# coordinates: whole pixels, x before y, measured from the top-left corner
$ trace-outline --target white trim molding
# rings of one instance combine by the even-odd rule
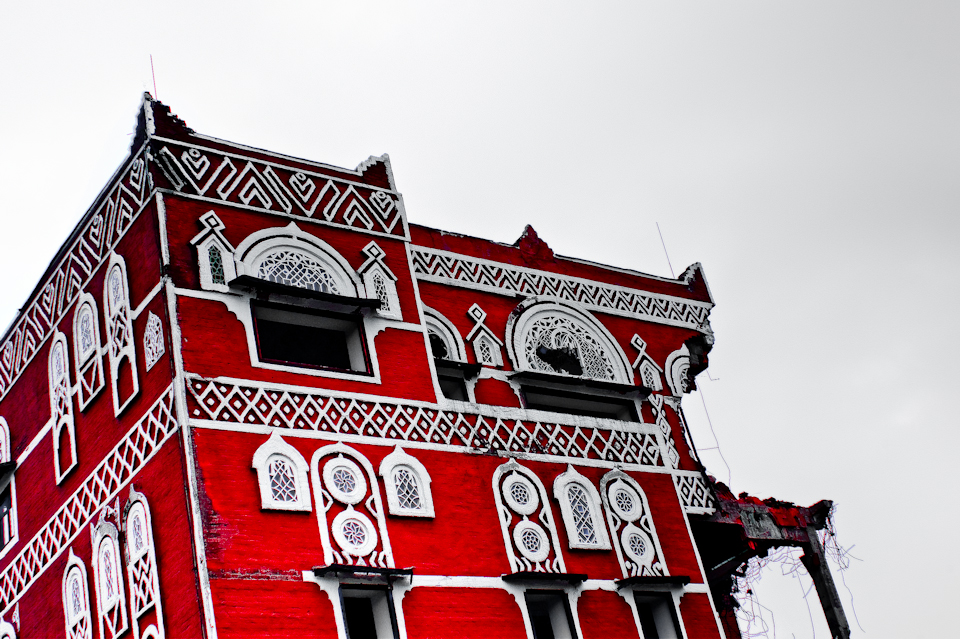
[[[383,459],[379,468],[379,475],[383,478],[390,514],[398,516],[431,518],[435,516],[431,487],[431,477],[421,462],[398,447]]]
[[[312,508],[308,476],[309,466],[301,454],[275,431],[257,450],[253,456],[252,467],[257,471],[259,488],[261,497],[261,509],[266,510],[296,511],[311,512]]]
[[[556,477],[553,487],[554,497],[559,504],[564,522],[570,548],[590,550],[609,550],[611,547],[603,514],[601,498],[595,486],[585,477],[568,464],[567,470]]]

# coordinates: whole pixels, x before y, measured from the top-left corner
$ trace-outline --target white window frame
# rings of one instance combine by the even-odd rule
[[[503,343],[485,324],[487,313],[477,304],[473,304],[466,313],[476,324],[467,335],[466,340],[472,343],[477,363],[489,367],[501,367],[504,363],[501,350]],[[488,359],[482,355],[481,343],[487,344],[492,359]]]
[[[607,550],[611,548],[600,496],[595,486],[584,476],[577,471],[572,465],[568,465],[567,470],[556,477],[553,487],[554,497],[559,504],[567,535],[569,547],[573,549],[600,550]],[[583,490],[587,499],[588,510],[593,526],[596,541],[592,543],[580,541],[575,517],[568,492],[571,486],[576,486]]]
[[[258,482],[261,498],[261,510],[268,510],[311,512],[312,508],[308,474],[309,468],[306,461],[298,451],[275,432],[258,448],[253,457],[252,466],[257,472]],[[297,494],[297,499],[291,502],[281,501],[274,498],[271,483],[271,478],[269,470],[270,463],[277,458],[282,458],[287,462],[293,472]]]
[[[69,554],[62,581],[62,597],[65,625],[66,639],[92,639],[92,624],[90,610],[90,600],[86,568],[82,561],[76,556],[71,547]],[[79,582],[82,610],[77,613],[73,612],[71,583],[75,580]]]
[[[104,304],[107,333],[108,349],[115,416],[119,416],[133,401],[139,395],[139,377],[138,373],[132,314],[129,295],[129,282],[124,258],[113,252],[107,268],[104,283]],[[129,396],[121,401],[119,394],[119,385],[118,372],[123,359],[127,359],[132,380],[132,388]],[[116,305],[111,298],[110,283],[115,270],[119,273],[122,290],[121,298]],[[118,345],[112,337],[117,330],[116,325],[122,323],[123,341]]]
[[[134,637],[146,638],[151,631],[160,639],[165,638],[163,619],[162,604],[150,508],[145,496],[137,491],[131,486],[129,499],[124,509],[123,522],[124,548],[131,615],[130,619]],[[143,574],[144,569],[149,570],[147,577],[151,581],[148,585],[151,600],[138,610],[135,608],[137,601],[136,591],[138,587],[135,577],[137,573]],[[142,531],[144,544],[142,548],[136,549],[133,539],[134,533],[131,529],[134,514],[139,510],[143,515]],[[158,626],[150,625],[141,632],[140,627],[140,620],[151,608],[155,609]],[[146,563],[147,565],[137,569],[137,563]]]
[[[93,558],[92,565],[94,576],[99,628],[101,639],[115,639],[127,630],[126,604],[123,574],[123,564],[119,547],[119,532],[114,524],[104,521],[101,515],[101,520],[93,531],[93,541],[92,548]],[[104,553],[108,553],[113,564],[115,593],[113,597],[107,597],[104,592],[105,585],[102,581],[102,558]]]
[[[466,349],[459,331],[446,317],[434,309],[424,306],[424,323],[427,329],[429,346],[429,335],[434,334],[442,341],[447,349],[449,361],[466,362]],[[430,356],[433,356],[431,348]]]
[[[48,384],[51,414],[55,478],[59,485],[78,464],[77,456],[76,435],[73,408],[72,386],[70,380],[69,348],[64,334],[56,330],[50,344],[48,358]],[[61,468],[60,457],[61,434],[65,428],[68,432],[70,444],[70,462],[65,468]],[[54,362],[57,352],[62,353],[62,376],[56,378]],[[59,403],[62,395],[62,411]]]
[[[370,298],[378,298],[375,279],[380,278],[384,286],[386,294],[386,305],[377,310],[377,315],[387,319],[402,320],[402,312],[396,286],[397,276],[386,266],[385,259],[386,255],[382,248],[372,241],[361,250],[369,258],[358,268],[358,273],[362,276],[366,295]]]
[[[379,474],[383,479],[390,514],[398,516],[411,517],[434,518],[435,514],[431,488],[430,487],[431,479],[428,472],[421,462],[404,451],[401,447],[397,446],[393,452],[384,457],[379,468]],[[401,507],[394,473],[399,469],[405,469],[413,475],[417,484],[421,505],[419,509]]]
[[[103,364],[103,356],[100,332],[98,307],[93,296],[86,292],[81,294],[78,300],[73,320],[74,354],[75,370],[78,388],[78,406],[80,411],[84,411],[89,404],[98,396],[105,386]],[[88,307],[92,316],[93,350],[84,357],[81,351],[81,337],[80,322],[82,311]],[[85,384],[86,377],[91,373],[93,368],[92,385]]]
[[[199,221],[205,228],[189,242],[195,246],[198,253],[198,260],[200,284],[202,289],[222,292],[226,293],[230,292],[228,283],[237,276],[234,259],[234,248],[222,233],[225,225],[213,211],[210,211],[200,217]],[[215,247],[220,251],[224,274],[224,283],[217,283],[213,282],[212,271],[209,256],[210,247]]]
[[[0,548],[0,558],[4,557],[15,546],[19,539],[18,513],[17,502],[16,483],[15,472],[13,477],[11,477],[9,486],[11,502],[11,508],[9,517],[10,525],[10,537],[8,542],[4,547]],[[11,440],[9,427],[5,419],[0,415],[0,462],[8,462],[13,461],[12,457]]]

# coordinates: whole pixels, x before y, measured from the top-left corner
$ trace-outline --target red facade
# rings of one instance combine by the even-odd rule
[[[713,344],[708,318],[713,301],[699,264],[672,280],[556,256],[531,228],[512,246],[408,224],[387,156],[371,159],[350,171],[201,136],[147,95],[130,157],[71,236],[0,347],[0,412],[8,483],[7,542],[0,560],[1,631],[20,637],[489,637],[724,637],[724,627],[714,601],[690,522],[716,512],[716,498],[689,443],[679,405]]]

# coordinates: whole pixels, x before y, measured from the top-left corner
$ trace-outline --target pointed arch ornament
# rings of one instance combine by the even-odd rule
[[[566,573],[555,523],[543,484],[535,474],[512,458],[496,469],[493,476],[493,491],[507,554],[513,572]]]
[[[595,486],[572,466],[568,464],[567,470],[556,478],[553,485],[554,497],[559,503],[566,530],[570,548],[592,550],[607,550],[611,548],[603,515],[602,501]]]
[[[398,516],[431,518],[435,516],[431,487],[431,477],[421,462],[397,446],[392,453],[384,457],[379,468],[379,475],[383,478],[390,514]]]
[[[73,320],[74,358],[78,389],[78,400],[79,410],[83,411],[89,404],[103,389],[105,385],[104,381],[103,362],[99,320],[96,302],[90,293],[82,293],[78,301]]]
[[[308,475],[309,467],[302,455],[275,431],[265,443],[258,448],[253,457],[252,467],[257,471],[259,488],[261,497],[261,509],[266,510],[297,511],[308,512],[312,510]]]
[[[129,297],[129,287],[125,263],[122,257],[115,253],[111,257],[106,273],[104,291],[110,374],[113,393],[114,411],[117,416],[128,406],[139,393],[139,384],[133,327]],[[129,376],[129,394],[124,397],[120,397],[122,373]]]

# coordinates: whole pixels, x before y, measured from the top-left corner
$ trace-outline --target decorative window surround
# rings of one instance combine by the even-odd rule
[[[189,413],[193,419],[323,433],[427,444],[448,449],[492,450],[512,454],[525,454],[554,459],[576,458],[613,464],[664,467],[663,454],[656,425],[620,422],[571,415],[543,414],[547,419],[539,420],[534,411],[498,407],[477,407],[476,411],[440,410],[435,404],[368,397],[335,396],[306,388],[285,390],[270,386],[190,377],[187,381]]]
[[[312,512],[308,475],[309,466],[301,454],[292,446],[285,442],[279,434],[274,432],[267,441],[258,448],[253,457],[252,467],[257,471],[261,500],[261,509],[266,510],[299,511]]]
[[[607,550],[611,548],[603,516],[601,498],[595,486],[585,477],[574,469],[572,465],[568,465],[568,469],[554,480],[554,497],[559,503],[566,530],[570,549]]]
[[[79,410],[83,411],[105,386],[102,359],[102,353],[97,306],[93,297],[88,293],[82,293],[79,298],[74,315],[73,330],[75,352],[74,357],[78,387],[77,391]]]
[[[601,477],[601,496],[607,515],[609,528],[614,539],[614,546],[625,578],[639,576],[669,576],[644,492],[633,478],[619,470],[613,470]]]
[[[649,292],[482,259],[426,247],[412,246],[411,250],[414,273],[418,280],[462,287],[510,296],[542,296],[575,303],[591,310],[674,326],[693,329],[712,337],[708,316],[714,304]]]
[[[0,400],[4,397],[22,372],[41,349],[45,341],[56,329],[84,288],[99,271],[100,267],[146,205],[152,193],[147,174],[147,153],[142,146],[117,173],[102,196],[88,212],[78,228],[73,244],[67,246],[62,259],[43,284],[34,298],[28,302],[0,343]]]
[[[67,639],[92,639],[92,627],[90,611],[90,601],[86,567],[70,548],[69,556],[62,583],[62,597]]]
[[[270,161],[166,138],[154,136],[153,140],[163,145],[157,154],[159,167],[177,192],[182,196],[218,203],[227,203],[240,208],[260,211],[317,224],[348,228],[362,233],[408,240],[409,236],[402,198],[396,191],[384,189],[359,182],[354,182],[283,164],[279,155]],[[390,167],[387,155],[375,159],[385,162],[389,174]]]
[[[501,348],[503,343],[484,323],[487,314],[478,304],[473,304],[468,311],[468,315],[476,324],[466,336],[466,341],[472,341],[477,363],[485,366],[502,367],[503,363]]]
[[[552,513],[543,484],[533,472],[511,459],[496,469],[493,476],[493,491],[506,549],[512,572],[529,572],[566,573],[565,566]]]
[[[108,349],[115,416],[119,415],[139,393],[139,384],[135,344],[133,334],[133,324],[130,311],[129,290],[125,262],[122,257],[114,253],[111,258],[106,273],[104,288]],[[120,398],[120,368],[125,360],[131,380],[131,392],[126,398]]]
[[[222,233],[225,226],[218,216],[212,210],[199,217],[199,223],[205,228],[189,242],[197,249],[201,289],[229,292],[227,284],[236,277],[236,270],[234,260],[234,248]]]
[[[443,344],[447,352],[447,357],[443,358],[451,361],[466,362],[466,348],[458,329],[444,316],[434,309],[423,306],[424,322],[430,335],[435,335]]]
[[[116,526],[105,519],[105,510],[101,511],[100,522],[91,530],[92,542],[94,582],[95,586],[99,627],[99,636],[103,639],[115,639],[127,630],[126,603],[124,593],[122,562],[119,547],[119,534]]]
[[[0,500],[9,493],[9,508],[0,519],[0,558],[6,555],[9,550],[13,548],[19,539],[18,530],[18,519],[17,498],[15,472],[9,476],[9,484],[0,487]],[[0,463],[12,462],[11,444],[9,426],[4,418],[0,416]]]
[[[435,514],[430,485],[432,479],[423,464],[398,446],[382,460],[378,474],[383,478],[390,514],[398,516],[434,518]]]
[[[382,305],[377,311],[377,315],[389,319],[402,320],[402,314],[396,286],[397,277],[385,264],[385,252],[373,240],[362,250],[368,259],[358,268],[358,273],[362,276],[367,297],[378,298]]]
[[[47,521],[0,573],[0,615],[4,615],[14,606],[21,595],[49,568],[62,552],[91,521],[97,512],[120,492],[123,487],[134,477],[178,428],[172,385],[166,389],[157,400],[70,497],[66,499],[56,514]]]
[[[124,547],[126,558],[128,583],[130,590],[131,622],[133,637],[142,639],[152,635],[162,639],[165,635],[161,599],[150,508],[144,495],[136,491],[131,484],[129,499],[124,510],[123,527],[125,542]],[[150,624],[141,632],[141,619],[154,609],[156,624]]]
[[[395,568],[385,520],[379,486],[372,466],[364,455],[341,443],[317,449],[311,460],[311,473],[317,516],[326,565],[335,564]],[[332,542],[336,542],[336,550]]]
[[[520,303],[508,319],[506,328],[508,356],[516,370],[551,373],[559,376],[600,380],[633,385],[632,370],[627,359],[613,337],[601,323],[591,316],[574,308],[537,297],[533,297]],[[558,370],[537,355],[537,348],[541,346],[573,349],[583,370],[582,375],[577,376]]]
[[[151,370],[165,352],[163,329],[160,318],[152,312],[149,312],[143,338],[144,348],[145,366],[147,371]]]
[[[689,351],[685,343],[681,348],[673,352],[667,357],[664,368],[667,381],[673,396],[680,397],[690,391],[688,374],[690,358]]]
[[[48,364],[49,392],[51,411],[54,465],[56,483],[60,484],[77,463],[76,437],[70,379],[69,378],[68,348],[65,336],[57,331],[51,341]],[[64,465],[62,457],[67,454],[67,463]],[[70,448],[66,451],[60,450],[65,444]],[[67,439],[64,443],[64,433]]]
[[[661,391],[663,387],[661,380],[661,375],[664,371],[656,363],[646,352],[646,342],[639,335],[635,334],[631,340],[631,345],[638,351],[638,355],[632,364],[632,368],[636,369],[642,384],[653,391]]]

